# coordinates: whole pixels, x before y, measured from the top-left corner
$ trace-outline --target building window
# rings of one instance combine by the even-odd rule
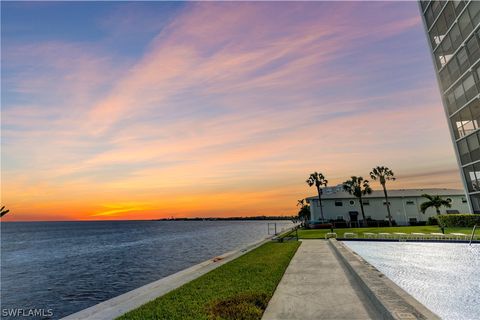
[[[462,197],[462,203],[467,203],[467,199],[464,197]]]
[[[344,216],[342,215],[338,215],[336,218],[336,220],[344,220]]]
[[[473,209],[474,213],[479,214],[480,212],[480,195],[476,194],[477,195],[472,195],[471,194],[470,199]]]
[[[335,206],[343,206],[343,202],[341,201],[335,201]]]
[[[369,200],[364,200],[362,201],[363,205],[367,206],[371,204],[370,203]]]
[[[480,191],[480,167],[477,163],[477,165],[470,165],[464,168],[464,172],[465,178],[467,182],[467,186],[469,191],[472,192],[476,191]]]
[[[471,135],[467,138],[468,148],[470,152],[470,156],[473,161],[479,160],[480,158],[480,146],[477,134],[472,134],[474,135]]]
[[[385,201],[383,201],[383,205],[386,205],[387,202]],[[391,202],[389,201],[388,203],[390,207],[391,203]]]
[[[462,163],[467,163],[471,162],[471,159],[469,150],[467,142],[464,140],[460,140],[457,144],[460,157]]]
[[[349,203],[349,204],[353,206],[354,204],[355,206],[355,201],[354,200],[350,200]]]
[[[415,203],[416,202],[409,200],[411,201],[406,201],[406,204],[409,205],[414,205]]]

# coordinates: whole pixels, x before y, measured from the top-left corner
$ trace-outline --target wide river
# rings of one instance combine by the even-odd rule
[[[1,223],[1,302],[2,314],[8,309],[50,309],[53,314],[52,319],[57,319],[179,271],[195,264],[262,239],[268,236],[268,224],[274,221],[105,221],[101,222],[22,222]],[[288,221],[276,221],[278,231],[293,224]],[[270,233],[274,230],[271,224]]]

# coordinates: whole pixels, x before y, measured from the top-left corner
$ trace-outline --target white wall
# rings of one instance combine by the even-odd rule
[[[426,221],[428,217],[436,215],[435,208],[429,208],[424,215],[420,212],[420,204],[428,200],[422,197],[406,197],[402,198],[396,197],[394,198],[389,198],[392,218],[400,225],[408,224],[409,218],[415,218],[419,221]],[[349,221],[349,211],[358,211],[359,214],[358,219],[362,221],[361,210],[358,199],[322,199],[323,211],[325,219],[335,219],[342,215],[344,220]],[[388,220],[387,215],[387,209],[384,203],[384,198],[365,198],[369,201],[369,205],[364,204],[365,215],[368,219],[368,216],[375,220]],[[442,196],[442,198],[451,198],[452,207],[447,210],[457,210],[461,213],[469,213],[468,203],[461,201],[466,197],[461,195],[452,195],[450,196]],[[320,208],[318,205],[318,200],[314,200],[310,202],[311,216],[311,220],[316,221],[320,220]],[[446,213],[447,208],[443,207],[439,209],[443,215]],[[336,206],[335,201],[342,201],[343,206]],[[353,200],[353,204],[349,203]]]

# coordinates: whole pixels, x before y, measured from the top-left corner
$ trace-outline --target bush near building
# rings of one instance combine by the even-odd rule
[[[476,225],[480,226],[480,214],[449,214],[447,215],[439,215],[436,217],[440,226],[447,227],[472,227]]]

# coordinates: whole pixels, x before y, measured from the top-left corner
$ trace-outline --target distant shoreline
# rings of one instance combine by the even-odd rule
[[[254,221],[263,220],[291,220],[295,218],[294,216],[255,216],[253,217],[200,217],[188,218],[190,217],[178,218],[169,218],[153,219],[153,221],[218,221],[216,220],[225,221],[232,221],[230,220],[239,221],[249,221],[256,220]]]
[[[173,217],[169,218],[149,219],[115,220],[28,220],[14,220],[12,221],[0,219],[0,223],[27,223],[50,222],[56,223],[65,222],[119,222],[123,221],[127,222],[142,221],[252,221],[279,220],[286,221],[294,219],[299,217],[291,216],[255,216],[253,217],[191,217],[181,217],[177,218]]]

